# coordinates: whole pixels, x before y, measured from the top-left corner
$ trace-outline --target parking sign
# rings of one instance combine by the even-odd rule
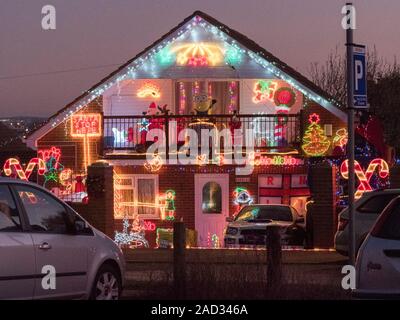
[[[354,79],[353,80],[354,86],[353,99],[355,108],[367,108],[367,80],[366,82],[367,71],[366,67],[365,46],[359,45],[353,45],[353,64],[354,70],[353,75]]]

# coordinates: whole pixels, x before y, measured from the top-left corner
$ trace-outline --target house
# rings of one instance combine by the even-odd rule
[[[138,218],[151,226],[146,232],[154,244],[156,228],[170,228],[174,219],[183,219],[189,228],[197,230],[199,246],[209,246],[222,241],[226,218],[247,202],[291,204],[304,214],[306,200],[310,193],[307,179],[310,157],[325,157],[341,151],[346,141],[346,115],[333,98],[298,72],[245,36],[204,13],[197,10],[177,26],[55,114],[41,127],[27,137],[27,144],[42,154],[53,147],[60,151],[59,162],[68,169],[72,179],[83,176],[88,165],[100,160],[107,162],[114,167],[115,219]],[[225,130],[230,140],[223,140],[217,152],[201,149],[204,143],[220,141],[218,134]],[[186,163],[179,156],[188,155],[187,146],[200,153]],[[156,153],[149,151],[157,142],[166,142]],[[153,128],[163,131],[165,136],[150,137]],[[199,134],[197,140],[182,133],[186,129]],[[242,162],[229,161],[232,154],[242,156]],[[65,191],[65,184],[60,184],[61,191],[75,193],[74,186]],[[253,167],[250,173],[239,170],[247,165]],[[207,129],[211,136],[201,136],[201,129]],[[248,149],[245,142],[254,144]]]

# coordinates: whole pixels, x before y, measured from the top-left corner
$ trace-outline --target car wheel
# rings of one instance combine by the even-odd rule
[[[90,298],[92,300],[119,300],[121,294],[122,288],[120,275],[114,267],[107,265],[103,265],[99,270],[95,278]]]

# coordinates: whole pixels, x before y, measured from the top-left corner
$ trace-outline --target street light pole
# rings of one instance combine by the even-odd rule
[[[353,42],[353,29],[350,22],[350,24],[346,30],[346,45],[347,67],[347,100],[348,122],[348,143],[347,148],[349,160],[348,189],[349,213],[349,261],[351,265],[355,265],[356,246],[355,245],[355,219],[354,204],[355,182],[354,169],[355,151],[354,153],[355,145],[354,122],[354,102],[353,100],[354,84]],[[346,7],[352,6],[352,3],[346,3]]]

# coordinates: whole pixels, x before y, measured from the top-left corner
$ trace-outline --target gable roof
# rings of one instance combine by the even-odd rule
[[[205,13],[201,11],[196,11],[186,18],[174,28],[125,63],[94,85],[63,108],[54,114],[40,127],[28,134],[26,140],[28,145],[35,147],[36,141],[58,124],[50,122],[62,114],[66,114],[61,122],[66,119],[72,114],[85,106],[88,102],[80,105],[75,110],[71,110],[74,106],[87,97],[93,97],[94,92],[102,85],[128,68],[129,66],[148,52],[162,44],[165,40],[178,31],[194,18],[199,17],[217,28],[249,50],[258,55],[273,65],[291,78],[297,81],[317,95],[326,100],[327,104],[323,106],[336,115],[343,121],[347,121],[347,116],[345,112],[340,109],[340,104],[329,94],[300,73],[257,44],[257,43],[239,32],[234,30]],[[89,102],[94,99],[88,99]]]

